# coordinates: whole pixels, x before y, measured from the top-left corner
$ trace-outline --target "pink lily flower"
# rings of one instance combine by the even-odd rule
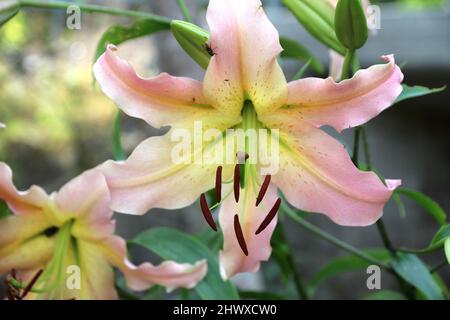
[[[20,278],[26,283],[40,270],[44,270],[31,291],[25,298],[30,299],[117,299],[115,287],[113,265],[124,273],[129,288],[136,290],[144,290],[156,284],[171,288],[182,287],[191,288],[204,277],[207,268],[206,261],[200,261],[194,265],[166,261],[157,266],[147,263],[136,266],[127,259],[126,243],[121,237],[114,235],[115,223],[111,218],[112,212],[109,207],[110,196],[104,176],[97,169],[87,171],[69,182],[58,191],[49,195],[41,187],[33,186],[28,191],[18,191],[13,184],[11,169],[5,164],[0,162],[0,199],[4,200],[14,214],[0,220],[0,275],[16,270],[20,273]],[[70,274],[78,268],[80,279],[73,278],[71,283]],[[73,286],[67,286],[68,281]]]
[[[392,56],[383,56],[384,63],[360,71],[351,79],[336,83],[333,79],[305,78],[288,84],[276,58],[281,51],[278,32],[265,15],[259,0],[210,0],[207,17],[211,35],[209,45],[212,56],[202,83],[192,79],[172,76],[165,73],[150,79],[140,78],[128,63],[116,56],[114,47],[110,45],[94,66],[94,73],[103,91],[128,115],[142,119],[153,127],[172,126],[166,135],[150,138],[142,142],[125,162],[107,162],[102,166],[112,197],[112,208],[117,211],[132,214],[143,214],[152,208],[176,209],[190,205],[203,193],[215,187],[222,204],[219,215],[219,221],[224,234],[224,248],[219,255],[224,277],[228,278],[239,272],[257,271],[261,261],[267,260],[271,253],[270,238],[277,222],[276,214],[279,204],[277,189],[281,190],[289,203],[302,210],[323,213],[338,224],[348,226],[368,226],[381,217],[383,207],[400,181],[387,180],[385,185],[374,173],[360,171],[353,164],[344,146],[320,129],[324,125],[332,126],[338,131],[363,124],[390,106],[400,93],[403,76]],[[271,134],[279,129],[279,171],[264,175],[262,161],[255,164],[245,162],[244,182],[240,184],[241,176],[234,163],[225,161],[217,163],[193,162],[173,163],[171,154],[176,145],[171,139],[173,133],[182,130],[195,133],[195,121],[201,121],[204,128],[216,128],[222,134],[199,146],[195,145],[187,151],[186,160],[200,155],[207,158],[220,154],[225,139],[233,135],[227,128],[266,129]],[[209,224],[216,229],[205,199],[202,195],[201,200],[203,212]],[[247,147],[238,151],[252,158],[256,155]]]

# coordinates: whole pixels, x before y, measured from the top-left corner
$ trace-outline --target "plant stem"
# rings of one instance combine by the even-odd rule
[[[446,266],[450,263],[446,260],[448,259],[444,259],[441,263],[431,269],[430,268],[430,273],[434,273],[436,272],[445,266]]]
[[[61,9],[66,10],[70,6],[77,6],[82,12],[89,13],[99,13],[112,15],[119,16],[125,16],[133,18],[140,18],[151,19],[163,23],[170,25],[171,20],[165,17],[160,16],[148,13],[136,11],[105,7],[96,5],[78,4],[61,1],[45,1],[47,2],[32,0],[21,0],[20,4],[22,8],[27,8],[54,9]]]
[[[352,161],[358,168],[359,149],[360,142],[359,144],[360,139],[361,127],[359,126],[355,128],[354,135],[353,153],[352,156]]]
[[[191,16],[188,8],[184,0],[177,0],[177,3],[183,16],[186,21],[192,23],[193,21],[192,16]]]
[[[370,172],[372,169],[371,159],[369,145],[367,135],[367,131],[365,126],[361,126],[361,131],[363,143],[364,153],[365,158],[367,167]]]
[[[287,206],[283,200],[281,207],[284,212],[293,220],[299,224],[307,230],[323,239],[340,248],[366,261],[380,266],[391,272],[392,272],[392,268],[388,265],[383,262],[378,260],[363,252],[349,244],[339,239],[324,231],[300,217],[296,214],[294,210]]]
[[[284,228],[284,227],[281,220],[278,226],[280,232],[280,236],[281,240],[285,243],[288,249],[287,254],[287,261],[293,273],[294,282],[299,298],[303,300],[309,300],[308,296],[307,291],[304,285],[300,274],[297,270],[296,264],[289,246]]]
[[[345,56],[344,63],[342,69],[341,81],[350,78],[352,75],[352,66],[353,60],[355,56],[356,51],[353,49],[347,49],[346,55]]]

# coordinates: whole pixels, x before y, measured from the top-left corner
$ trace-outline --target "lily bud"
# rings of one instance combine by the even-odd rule
[[[335,16],[335,29],[337,37],[342,44],[348,49],[353,50],[361,48],[367,40],[368,36],[368,30],[366,18],[363,8],[359,0],[339,0],[336,7]]]
[[[296,18],[312,36],[313,36],[328,47],[341,54],[344,55],[346,51],[336,36],[334,29],[333,21],[331,18],[333,14],[333,8],[317,1],[305,0],[283,0],[283,2],[289,10],[293,13]]]
[[[0,26],[2,25],[12,18],[18,13],[20,9],[20,5],[18,1],[10,0],[12,1],[7,0],[9,1],[3,1],[0,5]]]
[[[171,25],[171,29],[174,36],[180,45],[191,58],[199,64],[202,68],[206,69],[209,63],[210,59],[212,55],[211,48],[208,47],[209,33],[205,30],[201,28],[194,24],[187,22],[179,20],[172,20]]]

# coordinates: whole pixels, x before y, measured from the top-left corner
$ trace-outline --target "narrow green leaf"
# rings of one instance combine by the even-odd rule
[[[1,200],[0,201],[0,219],[7,217],[10,215],[10,212],[8,207],[5,201]]]
[[[325,69],[321,62],[310,53],[308,49],[307,49],[299,43],[294,40],[284,37],[280,37],[280,43],[283,49],[285,50],[281,53],[281,57],[286,58],[290,58],[299,60],[303,62],[310,62],[311,67],[317,72],[323,74]]]
[[[14,0],[5,0],[0,3],[0,27],[16,15],[20,10],[20,4],[18,1]]]
[[[398,292],[389,290],[382,290],[374,293],[363,298],[363,300],[406,300],[406,297],[402,294]]]
[[[409,86],[405,84],[402,85],[403,89],[402,93],[399,95],[394,103],[396,103],[400,102],[404,100],[410,99],[427,95],[444,91],[447,87],[445,86],[438,88],[429,88],[422,86]]]
[[[119,109],[114,120],[113,131],[113,136],[112,147],[114,159],[118,161],[124,160],[126,158],[125,153],[122,146],[121,139],[121,112]]]
[[[114,25],[109,28],[102,36],[98,43],[94,58],[94,63],[104,52],[108,44],[118,45],[126,41],[155,33],[161,31],[170,29],[170,24],[159,20],[145,19],[139,19],[132,24],[127,26],[121,25]]]
[[[449,264],[450,264],[450,238],[447,238],[445,242],[444,249],[444,253],[445,251],[446,258]]]
[[[445,224],[447,219],[445,211],[440,207],[441,206],[429,197],[422,193],[421,192],[404,188],[399,188],[394,192],[407,197],[414,201],[419,205],[437,221],[441,225]]]
[[[318,272],[314,276],[308,283],[308,290],[311,296],[313,296],[320,284],[329,279],[341,273],[359,270],[367,268],[371,263],[358,257],[352,255],[350,256],[345,256],[339,257],[335,259],[330,262]],[[377,248],[375,249],[371,249],[363,250],[366,254],[376,259],[383,261],[387,261],[390,257],[389,252],[385,249],[381,249]]]
[[[292,81],[294,81],[302,78],[304,74],[310,65],[311,60],[310,60],[300,68],[295,74],[292,78]]]
[[[193,263],[206,258],[208,265],[208,272],[206,277],[194,288],[202,299],[239,299],[237,291],[230,281],[223,281],[219,272],[218,255],[210,251],[208,247],[192,236],[174,229],[168,228],[155,228],[144,232],[133,239],[130,243],[142,246],[156,253],[164,259],[171,260],[182,263]]]
[[[399,211],[400,217],[405,218],[406,216],[406,210],[404,204],[401,199],[399,195],[398,194],[394,192],[392,195],[392,198],[397,207]]]
[[[427,247],[422,249],[410,249],[400,248],[401,251],[419,254],[422,254],[432,252],[437,250],[443,246],[445,241],[449,238],[450,238],[450,225],[448,224],[440,227]]]
[[[426,299],[433,300],[442,300],[443,296],[442,291],[434,280],[428,269],[425,265],[416,255],[412,254],[398,253],[396,257],[392,261],[392,266],[398,275],[402,277],[406,281],[412,285],[416,288],[423,294]]]

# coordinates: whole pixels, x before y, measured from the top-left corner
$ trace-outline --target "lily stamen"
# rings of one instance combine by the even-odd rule
[[[236,203],[240,202],[239,201],[240,189],[240,165],[238,164],[236,164],[234,171],[234,194]]]
[[[238,214],[236,214],[234,218],[234,228],[236,236],[237,239],[241,249],[246,256],[248,256],[248,251],[245,239],[243,235],[242,229],[240,223]]]
[[[278,198],[274,205],[260,225],[255,233],[255,235],[257,235],[266,229],[267,227],[276,215],[280,206],[281,202],[281,198]]]
[[[215,190],[216,194],[216,199],[217,203],[219,203],[221,202],[221,198],[222,180],[222,166],[218,166],[216,172]]]
[[[200,204],[203,215],[209,226],[215,231],[217,231],[217,227],[213,218],[210,210],[207,203],[205,194],[201,194],[200,199]]]
[[[265,178],[258,195],[257,198],[256,202],[256,206],[258,206],[261,201],[262,201],[270,183],[271,177],[270,175],[267,175]]]

